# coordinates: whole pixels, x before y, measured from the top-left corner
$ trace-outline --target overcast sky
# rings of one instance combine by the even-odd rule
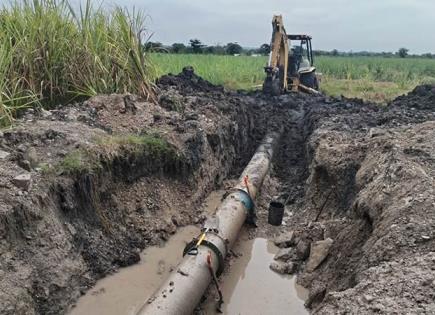
[[[175,42],[187,42],[192,38],[198,38],[208,44],[224,43],[236,41],[244,46],[257,47],[262,43],[270,41],[271,29],[270,23],[273,14],[283,14],[287,33],[308,33],[314,36],[314,48],[328,50],[337,49],[347,51],[369,50],[374,51],[395,51],[401,47],[406,47],[417,53],[435,52],[435,0],[301,0],[297,1],[291,0],[137,0],[115,1],[105,1],[143,9],[151,16],[149,27],[154,33],[153,40],[169,44]]]
[[[144,10],[150,17],[148,27],[154,34],[152,40],[170,44],[177,42],[187,43],[191,38],[197,38],[207,44],[226,43],[235,41],[246,47],[257,47],[263,43],[270,42],[272,14],[283,14],[285,26],[288,33],[308,33],[314,36],[313,44],[315,49],[353,51],[369,50],[374,51],[396,51],[401,47],[407,47],[414,53],[435,52],[435,0],[275,0],[112,0],[105,0],[105,5],[117,4],[131,8],[135,7]]]

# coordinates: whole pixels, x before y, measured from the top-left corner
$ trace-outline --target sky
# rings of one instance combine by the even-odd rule
[[[141,9],[150,17],[147,26],[153,35],[151,40],[169,44],[176,42],[188,43],[189,39],[196,38],[209,45],[236,42],[245,47],[258,47],[263,43],[269,43],[271,35],[271,22],[273,14],[282,14],[287,33],[305,33],[313,35],[313,49],[326,50],[337,49],[341,51],[396,51],[401,47],[409,48],[412,53],[435,52],[435,0],[297,0],[132,0],[103,0],[105,6],[121,5],[130,9],[134,7]]]
[[[143,9],[150,17],[148,27],[154,34],[151,40],[171,44],[178,41],[186,43],[193,38],[197,38],[207,44],[226,43],[235,41],[246,47],[257,47],[270,41],[271,33],[271,19],[274,14],[282,14],[287,33],[307,33],[312,35],[314,49],[349,51],[396,51],[401,47],[409,48],[412,53],[435,52],[435,0],[310,0],[306,1],[282,0],[131,0],[117,1],[105,1],[106,5],[115,4]]]

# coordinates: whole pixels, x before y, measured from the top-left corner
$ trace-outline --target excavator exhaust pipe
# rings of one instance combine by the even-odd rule
[[[237,239],[240,230],[248,216],[254,213],[254,201],[258,191],[261,187],[270,167],[274,149],[283,131],[269,133],[264,139],[242,174],[238,183],[233,190],[224,200],[219,207],[214,217],[208,219],[204,224],[203,235],[193,242],[194,246],[190,248],[185,248],[184,257],[182,261],[161,286],[144,304],[137,314],[142,315],[171,315],[192,314],[195,308],[199,303],[211,281],[223,271],[225,258]]]

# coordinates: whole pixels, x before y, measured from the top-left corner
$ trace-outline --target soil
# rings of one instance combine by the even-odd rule
[[[9,129],[0,131],[0,300],[2,314],[63,314],[99,279],[139,260],[142,248],[162,243],[181,226],[201,223],[206,217],[199,205],[211,191],[229,188],[255,150],[258,143],[269,129],[284,126],[284,133],[270,173],[257,200],[258,228],[249,230],[251,237],[273,238],[282,232],[293,230],[295,234],[295,255],[290,259],[298,264],[298,283],[311,290],[307,305],[313,314],[435,313],[435,193],[435,86],[422,86],[384,107],[353,99],[333,98],[295,93],[269,98],[257,92],[233,92],[203,81],[188,67],[181,74],[164,76],[158,82],[158,104],[151,103],[132,95],[101,95],[82,103],[60,106],[51,111],[29,110]],[[311,273],[305,271],[310,243],[330,237],[334,242],[325,260]],[[286,203],[285,225],[274,227],[267,224],[267,209],[271,199],[279,199]]]

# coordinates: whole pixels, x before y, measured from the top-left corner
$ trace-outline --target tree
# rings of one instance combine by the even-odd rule
[[[230,55],[241,54],[243,49],[237,42],[233,42],[235,43],[228,43],[226,46],[226,53]]]
[[[159,42],[148,42],[144,45],[145,51],[161,51],[165,48],[163,48],[163,44]]]
[[[397,55],[401,58],[406,58],[408,55],[409,49],[405,48],[400,48],[397,53]]]
[[[270,45],[266,43],[265,43],[260,46],[260,47],[257,51],[258,54],[264,55],[268,55],[270,52]]]
[[[190,41],[190,45],[192,49],[192,52],[196,54],[202,53],[203,47],[206,45],[203,45],[201,41],[198,39],[191,39]]]
[[[172,52],[178,54],[176,53],[181,53],[185,52],[186,48],[186,46],[182,43],[174,43],[173,45],[172,43],[171,50]]]
[[[333,49],[331,52],[331,55],[334,56],[338,56],[339,54],[338,50],[337,49]]]
[[[214,54],[221,55],[225,55],[226,53],[226,47],[223,46],[219,44],[216,44],[214,47]]]

